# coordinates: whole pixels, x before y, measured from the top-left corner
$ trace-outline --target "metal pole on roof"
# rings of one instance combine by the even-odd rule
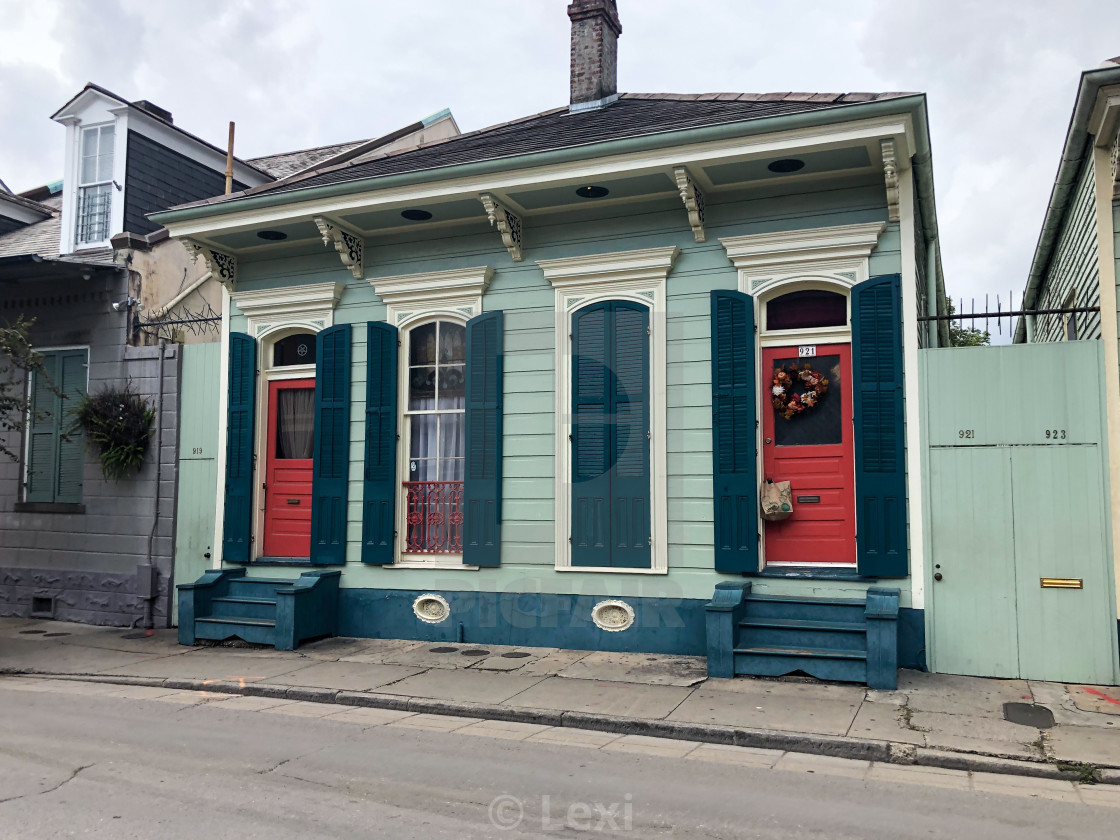
[[[225,194],[230,195],[233,190],[233,156],[235,127],[235,123],[231,120],[229,124],[228,145],[226,162],[225,181]]]

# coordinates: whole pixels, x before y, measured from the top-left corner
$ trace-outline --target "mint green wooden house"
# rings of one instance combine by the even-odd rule
[[[712,675],[804,673],[891,686],[898,666],[924,666],[925,523],[922,515],[918,349],[937,339],[917,320],[943,299],[925,101],[921,94],[616,95],[612,59],[573,76],[572,105],[433,144],[349,163],[158,215],[173,236],[193,242],[228,288],[220,367],[211,378],[220,398],[213,569],[182,592],[181,639],[240,637],[290,647],[321,634],[708,655]],[[793,514],[782,522],[761,519],[758,489],[768,479],[792,481]],[[576,40],[588,19],[619,33],[613,2],[582,0],[569,8]],[[779,395],[772,381],[791,370],[794,382]]]

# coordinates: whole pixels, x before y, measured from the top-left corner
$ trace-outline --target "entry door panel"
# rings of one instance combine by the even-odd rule
[[[1114,655],[1110,600],[1100,494],[1102,455],[1098,446],[1067,445],[1048,447],[1017,447],[1012,450],[1012,495],[1015,501],[1014,523],[1018,584],[1019,677],[1025,678],[1103,684],[1112,683]],[[1066,578],[1083,581],[1080,589],[1041,588],[1041,578]]]
[[[763,395],[763,453],[764,479],[791,481],[794,502],[793,516],[781,522],[765,522],[765,563],[815,564],[819,563],[852,564],[856,563],[854,469],[851,379],[851,345],[816,345],[816,357],[799,358],[798,347],[764,348],[761,380],[766,391]],[[774,372],[779,369],[803,368],[806,364],[829,380],[829,388],[816,406],[787,420],[772,404]]]
[[[1008,448],[932,448],[929,453],[932,560],[942,579],[932,583],[931,598],[935,617],[930,645],[933,669],[940,673],[1015,678],[1019,676],[1019,652],[1016,629],[1016,581],[1012,494],[1006,491],[1011,485],[1011,458]]]
[[[269,395],[265,480],[264,557],[308,557],[310,553],[311,509],[313,470],[314,408],[314,379],[270,382]]]

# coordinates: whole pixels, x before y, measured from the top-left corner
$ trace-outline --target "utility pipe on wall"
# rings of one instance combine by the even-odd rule
[[[162,317],[170,310],[199,288],[212,277],[212,272],[208,271],[177,295],[167,303],[149,313],[149,317],[153,319]]]
[[[166,340],[161,338],[159,342],[158,377],[158,382],[156,416],[156,472],[154,509],[152,526],[148,537],[146,562],[152,565],[154,540],[159,525],[162,465],[162,418],[164,395],[164,363],[166,347]],[[148,631],[152,630],[154,609],[155,592],[146,602],[144,621],[144,628]]]

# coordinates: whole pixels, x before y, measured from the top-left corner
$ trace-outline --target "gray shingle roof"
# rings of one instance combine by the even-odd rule
[[[418,147],[392,152],[374,159],[362,159],[337,166],[329,166],[283,183],[262,185],[244,193],[254,195],[314,187],[394,174],[422,171],[461,164],[581,146],[607,141],[842,107],[852,104],[914,95],[907,93],[861,93],[839,94],[786,93],[754,94],[723,93],[715,94],[622,94],[617,102],[600,109],[576,112],[561,108]]]
[[[364,144],[367,140],[354,141],[248,159],[249,163],[277,179],[284,178],[315,166],[338,155]]]

